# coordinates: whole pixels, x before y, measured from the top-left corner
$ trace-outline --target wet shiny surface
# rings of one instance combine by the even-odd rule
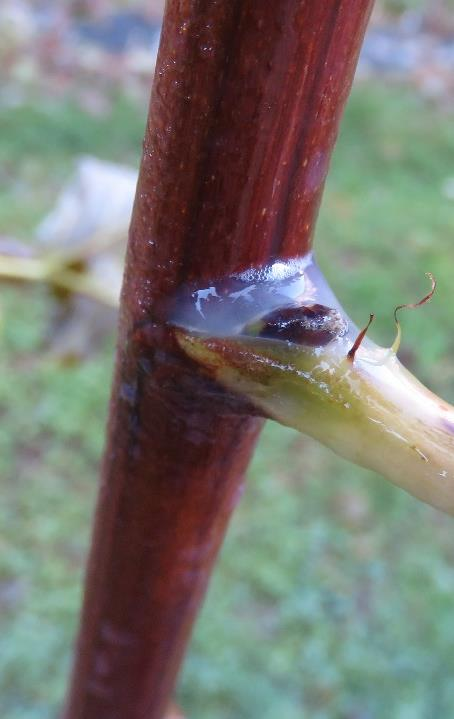
[[[304,346],[321,347],[346,334],[348,327],[348,322],[338,311],[325,305],[316,303],[301,306],[282,309],[277,310],[263,317],[259,333],[259,337],[291,342]]]
[[[186,283],[176,292],[168,320],[170,324],[213,336],[229,336],[248,332],[248,326],[260,321],[264,321],[274,313],[297,307],[321,305],[338,318],[339,325],[335,334],[346,335],[349,324],[341,328],[346,316],[344,311],[322,274],[312,254],[285,260],[279,260],[262,266],[212,280],[202,287],[197,283]],[[348,335],[354,338],[356,331],[353,326]]]

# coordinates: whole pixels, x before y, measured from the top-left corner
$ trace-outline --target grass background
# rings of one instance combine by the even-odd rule
[[[452,520],[417,502],[373,474],[350,465],[308,439],[269,422],[251,468],[246,495],[234,519],[195,633],[179,686],[179,697],[190,719],[383,719],[427,719],[454,716],[454,684],[450,678],[454,635],[454,549]],[[88,542],[106,414],[114,339],[108,337],[101,348],[82,364],[64,368],[40,351],[52,305],[44,287],[0,287],[1,336],[0,367],[0,716],[6,719],[55,719],[62,701],[81,596],[81,579]],[[429,306],[402,315],[404,361],[432,388],[454,402],[454,282],[454,203],[441,191],[446,178],[454,174],[454,136],[451,117],[407,89],[369,82],[354,89],[332,166],[317,233],[318,260],[354,320],[361,325],[372,311],[378,315],[371,336],[389,345],[395,332],[391,314],[396,304],[417,299],[426,291],[425,271],[431,270],[438,279],[438,293]],[[80,152],[138,165],[145,110],[116,97],[109,115],[97,119],[68,104],[0,111],[0,226],[3,232],[25,237],[52,202]]]

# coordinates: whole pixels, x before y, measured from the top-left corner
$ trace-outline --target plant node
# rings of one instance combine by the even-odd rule
[[[454,515],[454,408],[424,387],[396,358],[396,341],[391,349],[379,347],[365,336],[374,316],[370,316],[368,325],[358,333],[340,306],[312,259],[299,279],[301,293],[285,300],[285,293],[274,285],[265,287],[256,280],[249,288],[241,287],[240,296],[248,298],[243,308],[237,308],[238,286],[233,294],[217,292],[220,311],[230,318],[249,307],[253,317],[234,332],[205,332],[202,324],[189,328],[176,321],[176,337],[181,347],[215,379],[231,390],[248,398],[264,415],[316,438],[342,456],[377,472],[420,499]],[[432,284],[431,292],[416,304],[397,306],[395,316],[401,308],[419,306],[431,300],[435,289],[435,279],[429,274]],[[268,298],[261,316],[254,298]],[[278,295],[281,305],[270,312],[269,305]],[[208,321],[211,328],[215,327],[216,312]],[[294,291],[294,285],[287,276],[286,282]],[[221,303],[233,303],[226,309]],[[231,318],[229,327],[236,326]]]

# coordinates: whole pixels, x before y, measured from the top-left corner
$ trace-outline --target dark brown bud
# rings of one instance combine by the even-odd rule
[[[323,346],[338,337],[342,337],[347,332],[348,324],[338,310],[319,304],[314,304],[309,306],[294,307],[279,309],[263,318],[263,325],[259,333],[260,337],[280,340],[313,347]]]

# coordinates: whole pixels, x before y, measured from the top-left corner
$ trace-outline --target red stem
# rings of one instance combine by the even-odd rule
[[[234,506],[242,493],[243,477],[262,423],[243,404],[207,382],[175,345],[165,318],[169,297],[182,282],[210,279],[271,260],[307,253],[343,105],[347,97],[372,0],[168,0],[131,228],[122,301],[118,352],[100,494],[88,571],[82,623],[65,719],[162,719],[191,629]]]

